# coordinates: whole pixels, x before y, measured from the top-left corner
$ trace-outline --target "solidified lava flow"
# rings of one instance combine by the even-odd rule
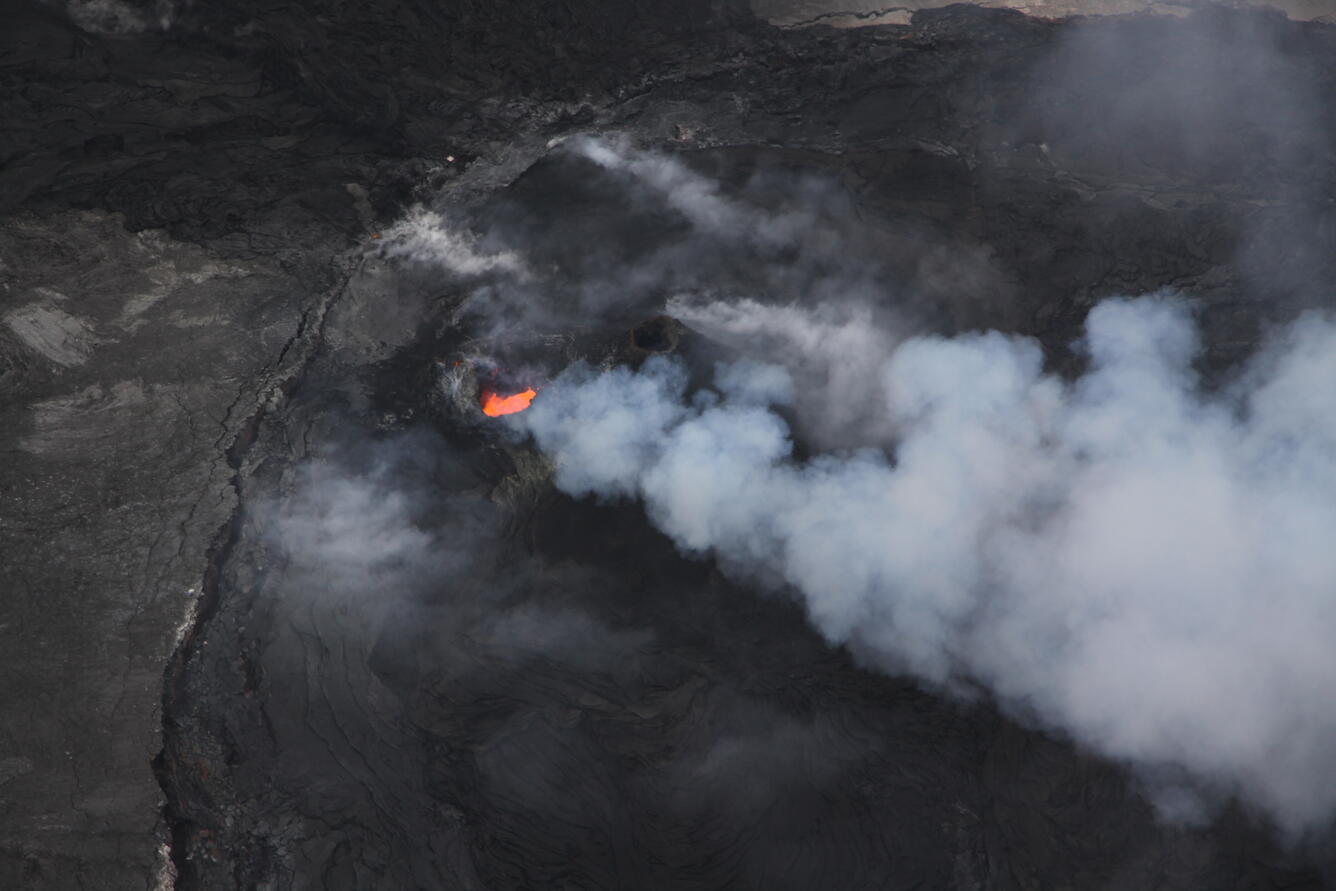
[[[1336,815],[1331,592],[1332,416],[1321,396],[1336,379],[1336,302],[1336,25],[1235,6],[1304,6],[1303,0],[1036,4],[1047,16],[940,0],[870,17],[830,0],[575,0],[551,5],[321,0],[312,3],[14,0],[0,38],[0,95],[6,96],[0,205],[0,613],[0,889],[465,888],[1042,889],[1336,888],[1336,816],[1297,842],[1266,822],[1268,802],[1304,817]]]

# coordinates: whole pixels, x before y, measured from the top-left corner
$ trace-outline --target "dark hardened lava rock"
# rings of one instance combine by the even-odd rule
[[[820,641],[791,604],[737,588],[706,561],[684,559],[634,508],[570,501],[546,488],[543,462],[484,428],[443,427],[430,397],[437,365],[474,335],[449,323],[459,293],[379,257],[371,239],[413,200],[434,200],[467,218],[523,235],[538,257],[577,258],[597,238],[637,260],[681,221],[628,219],[617,194],[550,139],[616,129],[740,190],[759,173],[814,172],[836,183],[850,210],[838,233],[921,325],[944,332],[990,326],[1039,336],[1059,367],[1088,307],[1102,296],[1176,286],[1201,300],[1211,365],[1237,360],[1266,321],[1327,300],[1336,265],[1330,103],[1285,133],[1301,152],[1246,140],[1197,164],[1170,141],[1098,112],[1099,78],[1036,92],[1033,77],[1084,29],[1127,29],[1159,54],[1252,29],[1278,40],[1317,96],[1333,95],[1336,28],[1220,11],[1177,20],[1058,23],[960,6],[916,15],[911,27],[781,32],[756,23],[737,2],[462,3],[331,1],[298,5],[180,3],[169,30],[111,34],[78,29],[53,5],[25,1],[7,12],[0,44],[0,312],[1,564],[7,600],[0,626],[0,888],[145,888],[234,888],[1319,888],[1331,883],[1331,853],[1284,853],[1237,810],[1200,829],[1163,827],[1122,770],[974,705],[945,702],[903,681],[864,672]],[[285,509],[315,516],[334,491],[371,515],[389,499],[413,522],[391,530],[391,564],[306,563],[274,530]],[[611,310],[620,331],[656,312],[663,294],[641,292]],[[746,264],[707,257],[696,274],[746,283]],[[1241,134],[1257,108],[1237,102]],[[158,4],[127,3],[152,22]]]

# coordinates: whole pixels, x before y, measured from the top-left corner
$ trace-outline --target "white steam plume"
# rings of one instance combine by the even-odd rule
[[[866,410],[885,401],[885,393],[880,370],[902,338],[886,323],[881,324],[868,304],[821,304],[815,311],[798,306],[768,306],[754,299],[701,302],[678,296],[668,301],[667,312],[730,347],[784,368],[793,373],[793,400],[804,438],[822,448],[837,448],[885,441],[893,431],[889,416],[883,412]]]
[[[626,173],[649,189],[668,207],[683,215],[698,232],[731,236],[745,235],[757,243],[774,245],[794,243],[812,231],[812,214],[809,208],[799,205],[781,213],[764,213],[724,196],[717,181],[697,173],[674,159],[651,152],[639,151],[615,139],[578,138],[569,142],[572,149],[605,169]]]
[[[512,251],[486,253],[479,250],[474,237],[469,233],[451,227],[442,215],[417,206],[385,233],[384,251],[387,256],[405,258],[414,262],[441,267],[454,274],[464,276],[476,276],[494,272],[506,272],[522,277],[528,274],[520,256]]]
[[[964,679],[987,684],[1012,711],[1069,732],[1096,751],[1149,769],[1182,765],[1214,789],[1240,794],[1293,834],[1324,826],[1336,809],[1336,416],[1336,325],[1324,318],[1304,317],[1253,362],[1232,389],[1203,395],[1191,369],[1199,338],[1186,307],[1170,299],[1106,300],[1089,315],[1085,340],[1091,368],[1073,384],[1045,375],[1036,343],[999,334],[906,340],[885,362],[880,377],[886,396],[873,407],[899,435],[894,460],[875,450],[793,461],[787,425],[766,404],[793,392],[784,370],[752,362],[725,368],[716,394],[687,395],[685,371],[668,361],[652,360],[640,371],[571,369],[547,387],[530,410],[514,418],[554,460],[558,487],[574,495],[641,497],[654,521],[687,552],[714,553],[730,569],[785,581],[802,593],[814,625],[873,664],[948,687]]]

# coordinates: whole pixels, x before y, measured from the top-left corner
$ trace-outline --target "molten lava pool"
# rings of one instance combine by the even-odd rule
[[[482,410],[487,416],[496,417],[516,413],[527,409],[536,395],[536,389],[530,388],[514,394],[504,396],[490,390],[483,390],[480,400]]]

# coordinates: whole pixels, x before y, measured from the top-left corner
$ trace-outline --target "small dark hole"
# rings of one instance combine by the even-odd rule
[[[667,316],[658,316],[632,329],[632,341],[635,347],[646,352],[657,353],[669,352],[677,346],[679,337],[675,320]]]

